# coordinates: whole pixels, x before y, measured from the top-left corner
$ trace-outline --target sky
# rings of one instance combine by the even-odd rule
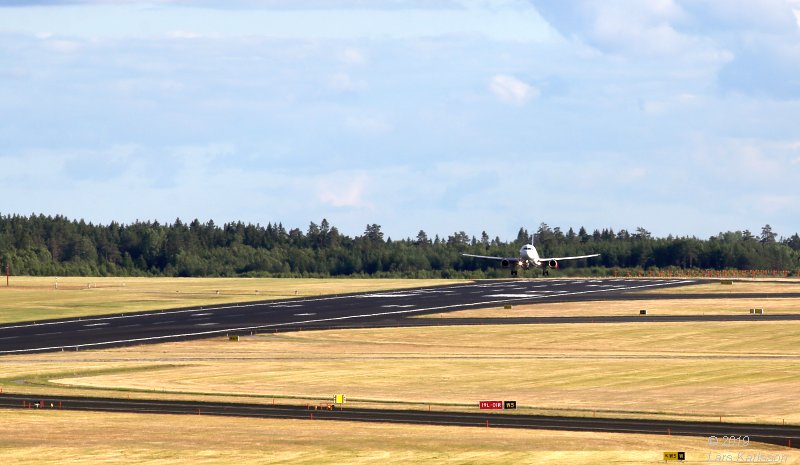
[[[800,230],[800,0],[530,0],[184,0],[138,1],[0,0],[0,214],[57,214],[102,224],[140,220],[278,223],[304,230],[325,218],[347,235],[359,235],[373,222],[392,238],[415,237],[420,230],[445,237],[458,231],[512,240],[521,226],[534,230],[540,223],[567,228],[648,230],[654,234],[705,237],[746,228],[757,234],[766,223],[785,238]]]

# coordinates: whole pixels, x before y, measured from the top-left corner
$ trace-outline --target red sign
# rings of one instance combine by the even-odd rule
[[[480,401],[479,403],[480,409],[497,409],[502,410],[503,408],[503,402],[501,401]]]

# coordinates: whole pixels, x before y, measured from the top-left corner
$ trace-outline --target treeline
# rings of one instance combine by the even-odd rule
[[[178,219],[172,225],[153,222],[99,225],[57,216],[0,215],[0,261],[18,275],[143,276],[256,276],[291,277],[365,276],[386,277],[496,277],[509,275],[496,262],[462,257],[462,253],[511,257],[517,257],[519,248],[530,240],[529,232],[522,227],[514,241],[505,242],[484,232],[477,238],[460,231],[446,238],[430,237],[422,230],[416,237],[394,240],[385,236],[378,224],[367,225],[361,236],[352,237],[342,234],[324,218],[319,224],[312,222],[305,231],[295,228],[287,230],[282,224],[253,225],[240,222],[217,225],[212,221],[185,223]],[[757,237],[748,231],[724,232],[705,240],[694,237],[655,238],[642,227],[635,231],[604,229],[589,233],[582,226],[577,232],[541,224],[537,231],[535,244],[542,256],[562,256],[601,253],[599,258],[560,263],[561,272],[570,275],[607,275],[635,271],[716,269],[763,270],[797,270],[800,266],[800,238],[797,233],[788,238],[779,238],[767,224]]]

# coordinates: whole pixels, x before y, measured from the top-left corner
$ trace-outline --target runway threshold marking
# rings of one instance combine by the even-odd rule
[[[21,349],[0,351],[1,354],[25,353],[47,351],[52,351],[57,349],[94,347],[158,341],[180,338],[194,338],[221,334],[229,332],[248,331],[281,327],[305,325],[319,323],[385,316],[417,313],[429,311],[434,311],[506,303],[510,301],[538,299],[550,297],[549,296],[526,297],[509,298],[498,300],[478,302],[463,304],[456,304],[416,309],[408,309],[365,314],[304,320],[302,321],[278,323],[205,331],[139,338],[125,339],[83,344],[44,347],[28,349]],[[663,283],[654,283],[628,287],[627,290],[641,289],[669,284],[678,284],[696,282],[692,280],[682,280]],[[598,289],[582,291],[566,292],[558,296],[575,295],[608,292],[616,289]],[[236,305],[223,308],[236,308],[241,307]],[[255,306],[253,304],[243,306]],[[321,300],[331,300],[329,299],[317,299]],[[60,334],[58,333],[46,333],[50,334]]]

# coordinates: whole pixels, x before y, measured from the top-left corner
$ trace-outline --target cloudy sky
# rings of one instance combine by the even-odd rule
[[[368,223],[377,223],[394,238],[461,231],[513,239],[521,225],[627,229],[643,226],[655,234],[710,236],[722,231],[748,229],[757,232],[767,222],[783,237],[800,230],[800,3],[794,0],[573,0],[166,0],[149,2],[0,0],[0,214],[61,214],[94,222],[157,220],[276,222],[302,229],[325,218],[349,235],[360,235]]]

